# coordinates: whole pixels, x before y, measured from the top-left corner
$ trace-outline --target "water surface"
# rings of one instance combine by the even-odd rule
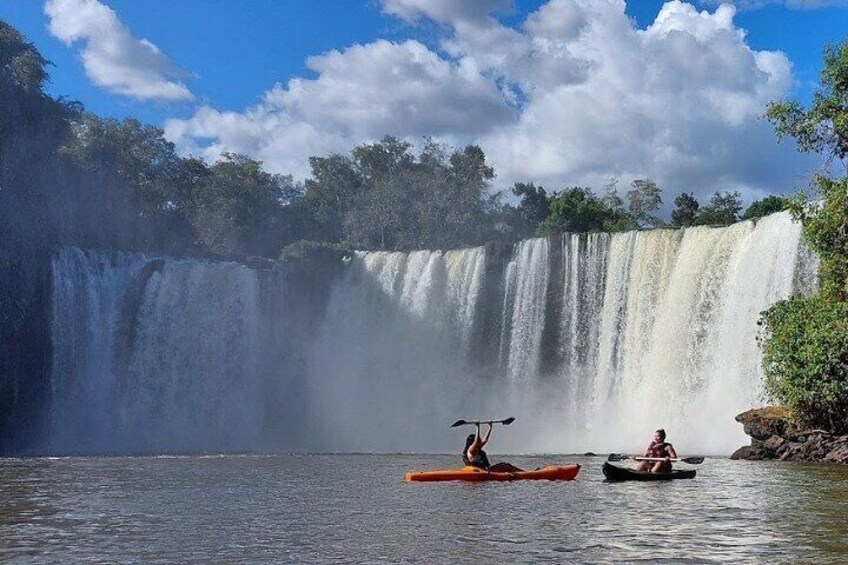
[[[848,467],[767,462],[739,462],[712,458],[699,466],[696,480],[664,483],[606,483],[600,471],[603,458],[563,456],[513,457],[512,462],[529,467],[550,463],[579,462],[584,466],[577,480],[569,483],[531,482],[471,484],[460,483],[416,484],[402,482],[405,470],[453,467],[457,458],[443,455],[247,455],[225,456],[0,459],[0,560],[15,563],[466,563],[612,563],[637,562],[700,563],[848,563]]]

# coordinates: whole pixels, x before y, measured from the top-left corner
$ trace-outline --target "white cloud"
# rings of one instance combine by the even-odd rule
[[[177,143],[181,150],[213,159],[223,150],[243,152],[262,158],[270,168],[303,176],[307,174],[306,156],[331,151],[346,151],[355,143],[389,134],[417,138],[424,136],[453,136],[458,130],[472,136],[486,131],[494,124],[512,122],[515,111],[502,97],[496,85],[481,73],[472,59],[449,61],[441,58],[416,40],[397,43],[380,40],[370,44],[353,46],[341,52],[335,51],[307,59],[307,66],[319,76],[315,79],[294,78],[285,85],[278,84],[264,94],[260,102],[242,113],[222,113],[204,106],[189,120],[168,120],[165,125],[166,135]]]
[[[168,120],[165,133],[183,150],[213,159],[223,150],[243,152],[259,157],[273,170],[307,176],[307,156],[351,149],[353,145],[391,134],[414,140],[426,135],[454,144],[479,143],[499,174],[499,186],[530,179],[553,190],[577,183],[599,188],[611,178],[652,177],[672,195],[684,189],[706,199],[716,190],[740,190],[747,199],[802,185],[811,162],[796,155],[790,143],[778,146],[770,126],[760,118],[768,101],[785,97],[792,83],[791,62],[780,52],[754,51],[734,22],[735,8],[729,5],[705,12],[678,0],[665,3],[651,26],[640,30],[626,14],[623,0],[549,0],[515,29],[501,24],[493,14],[507,4],[498,1],[468,2],[383,0],[383,9],[413,22],[425,16],[446,25],[439,53],[415,41],[393,43],[381,40],[308,59],[316,78],[295,78],[266,92],[258,104],[241,112],[221,112],[205,106],[187,120]]]
[[[153,43],[145,39],[137,39],[121,22],[114,11],[96,0],[48,0],[43,8],[49,19],[49,31],[67,45],[83,42],[80,54],[87,75],[93,83],[115,93],[141,99],[184,100],[194,98],[188,88],[180,81],[184,76]]]
[[[848,6],[848,0],[702,0],[702,4],[710,6],[717,6],[723,4],[732,4],[744,10],[752,10],[761,8],[768,5],[784,5],[790,8],[797,9],[814,9],[826,7],[844,7]]]

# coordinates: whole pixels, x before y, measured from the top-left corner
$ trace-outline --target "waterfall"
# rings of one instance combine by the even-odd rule
[[[449,252],[434,251],[357,253],[331,295],[319,337],[312,351],[309,385],[318,436],[312,438],[320,449],[368,451],[372,450],[415,451],[446,449],[445,423],[465,408],[474,409],[472,369],[467,362],[483,279],[485,252],[483,247]]]
[[[357,252],[320,280],[281,264],[269,273],[234,263],[160,258],[128,253],[109,254],[66,247],[54,256],[52,318],[53,355],[50,450],[61,452],[290,449],[348,451],[454,451],[463,438],[446,426],[457,418],[517,416],[516,424],[496,436],[497,450],[566,452],[639,450],[657,427],[664,427],[681,451],[727,454],[747,440],[733,416],[764,401],[757,335],[759,314],[778,299],[814,289],[816,262],[802,242],[800,226],[783,213],[722,228],[662,229],[611,234],[572,234],[526,240],[502,251],[496,246],[446,251]]]
[[[507,268],[508,276],[506,303],[511,305],[511,315],[504,311],[504,323],[509,325],[509,331],[502,332],[503,339],[509,338],[508,347],[501,347],[507,351],[507,374],[511,384],[532,383],[534,376],[538,371],[542,334],[544,328],[547,290],[549,273],[549,245],[547,239],[538,238],[525,241],[517,244],[514,257]]]
[[[259,311],[257,273],[238,264],[195,261],[164,261],[138,254],[109,255],[64,247],[54,260],[52,420],[51,448],[60,451],[144,451],[214,449],[232,449],[247,444],[255,446],[261,412],[262,389],[256,377]]]
[[[802,248],[800,228],[784,212],[756,222],[741,222],[725,228],[696,227],[683,230],[657,230],[616,234],[609,237],[605,282],[602,288],[603,304],[599,306],[572,292],[564,298],[563,343],[572,343],[595,332],[592,326],[580,331],[572,320],[588,307],[599,313],[594,322],[599,325],[597,355],[571,355],[563,370],[563,380],[575,394],[569,405],[587,414],[563,420],[562,442],[603,451],[643,444],[653,428],[664,427],[685,449],[725,454],[746,440],[733,416],[749,407],[763,403],[760,352],[756,343],[758,314],[776,301],[804,287],[796,272]],[[574,273],[566,269],[566,290],[575,288]],[[563,244],[570,249],[576,246],[575,237],[568,235]],[[590,277],[593,269],[584,266],[579,276]]]

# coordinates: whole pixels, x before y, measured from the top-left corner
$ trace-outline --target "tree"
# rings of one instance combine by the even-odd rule
[[[789,206],[795,218],[802,222],[806,242],[820,257],[820,291],[812,296],[796,296],[780,301],[767,310],[760,319],[763,330],[760,341],[762,347],[766,390],[777,400],[786,404],[801,421],[837,432],[848,432],[848,177],[831,178],[819,173],[812,182],[820,197],[819,202],[810,203],[802,192]],[[798,102],[789,100],[770,104],[767,113],[779,137],[792,136],[802,152],[824,152],[828,161],[844,158],[848,152],[848,42],[826,49],[820,80],[821,87],[813,93],[811,108],[804,109]]]
[[[353,246],[371,249],[443,248],[481,244],[485,235],[492,232],[488,207],[494,202],[485,195],[495,172],[486,164],[484,152],[473,144],[456,151],[426,139],[419,156],[412,153],[410,144],[392,137],[386,137],[378,143],[356,146],[348,157],[335,154],[327,158],[310,158],[314,176],[305,183],[305,201],[314,215],[316,228],[310,237],[333,243],[345,241]]]
[[[612,232],[618,232],[638,229],[641,226],[634,216],[624,208],[624,202],[618,194],[617,185],[619,180],[615,179],[611,179],[604,188],[604,194],[601,200],[602,204],[609,210],[609,216],[604,222],[603,227],[603,231]]]
[[[548,216],[549,210],[548,196],[544,188],[540,186],[538,187],[533,183],[519,183],[514,184],[512,191],[513,194],[521,199],[518,206],[515,211],[517,217],[516,222],[515,232],[518,238],[528,237],[534,233],[540,224]]]
[[[196,168],[196,164],[182,159],[177,155],[173,144],[165,139],[161,128],[143,124],[132,118],[123,120],[103,119],[89,113],[83,113],[71,121],[73,135],[60,150],[60,154],[69,159],[83,175],[77,182],[88,185],[80,191],[102,192],[97,201],[80,200],[80,212],[86,222],[90,222],[109,237],[107,245],[125,249],[150,250],[172,253],[183,253],[192,246],[193,236],[187,206],[191,200],[192,187],[184,184],[188,177],[183,167]]]
[[[311,156],[309,160],[312,176],[304,182],[306,214],[312,219],[306,236],[311,239],[321,241],[338,242],[344,240],[344,217],[362,191],[364,182],[351,159],[338,153],[325,157]]]
[[[728,225],[739,220],[739,213],[742,207],[741,200],[741,196],[739,192],[719,192],[715,192],[707,206],[703,207],[697,215],[697,224],[702,225]]]
[[[692,193],[681,193],[674,199],[674,208],[671,215],[671,221],[672,225],[682,227],[697,225],[700,205]]]
[[[0,20],[0,82],[6,86],[15,88],[32,95],[43,96],[42,90],[44,85],[49,79],[46,67],[51,64],[45,60],[32,43],[26,41],[18,31],[4,22]]]
[[[211,251],[222,255],[275,257],[287,239],[283,237],[285,222],[284,205],[297,196],[299,190],[290,176],[267,173],[262,168],[260,162],[243,155],[224,153],[221,160],[210,166],[209,175],[204,178],[198,188],[191,217],[199,243]]]
[[[590,188],[580,187],[574,187],[552,195],[549,202],[549,214],[539,227],[540,234],[547,235],[554,233],[568,233],[601,231],[605,228],[605,223],[615,219],[613,211],[591,192]]]
[[[764,313],[760,322],[765,330],[760,342],[763,349],[763,366],[766,377],[765,388],[772,396],[787,405],[799,419],[808,425],[824,428],[839,433],[848,433],[848,302],[827,300],[824,294],[810,296],[798,296],[778,302]]]
[[[660,222],[654,214],[659,208],[662,201],[660,189],[654,181],[650,179],[636,179],[631,184],[631,190],[627,191],[628,213],[638,227],[656,226]]]
[[[848,79],[848,42],[842,42],[837,45],[826,47],[824,54],[824,64],[820,76],[820,88],[813,93],[811,107],[806,109],[796,100],[786,100],[769,104],[765,115],[773,124],[779,139],[792,137],[800,151],[805,152],[825,153],[828,158],[844,159],[848,153]]]
[[[791,205],[791,199],[778,195],[770,195],[754,202],[748,207],[742,216],[742,220],[751,220],[769,215],[778,212],[789,209]]]

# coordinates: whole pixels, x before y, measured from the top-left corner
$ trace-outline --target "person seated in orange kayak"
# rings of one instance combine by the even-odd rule
[[[482,449],[489,440],[493,427],[490,422],[484,437],[480,436],[480,424],[476,424],[476,433],[467,436],[464,451],[463,449],[462,459],[465,465],[475,467],[492,472],[519,472],[523,470],[508,463],[502,462],[494,465],[490,465],[486,452]]]
[[[637,471],[645,471],[655,473],[667,473],[672,471],[672,464],[670,460],[678,457],[672,444],[666,442],[666,433],[664,429],[659,429],[655,431],[653,440],[646,449],[644,456],[645,457],[666,459],[663,461],[640,461],[636,468]]]

